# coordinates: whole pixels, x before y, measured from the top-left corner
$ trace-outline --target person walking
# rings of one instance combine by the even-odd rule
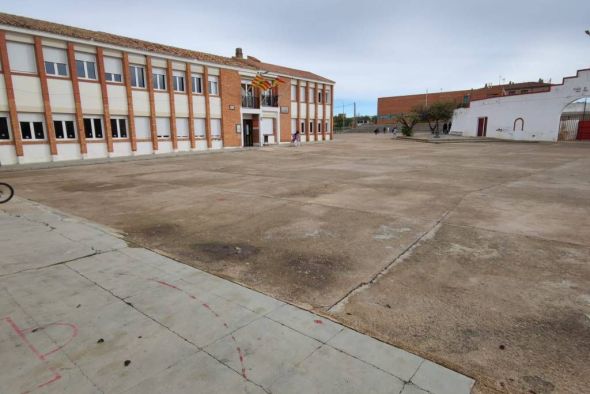
[[[297,129],[296,132],[293,134],[291,143],[295,146],[297,147],[301,145],[301,135],[299,131]]]

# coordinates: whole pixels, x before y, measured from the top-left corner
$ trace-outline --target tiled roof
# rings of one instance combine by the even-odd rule
[[[334,81],[328,79],[318,75],[310,72],[267,63],[262,62],[259,60],[250,56],[246,59],[236,59],[250,66],[261,70],[294,77],[307,79],[322,82],[330,83],[334,83]]]
[[[92,40],[97,42],[166,55],[182,57],[222,65],[246,68],[255,68],[287,75],[332,83],[332,81],[309,72],[260,62],[256,62],[249,59],[240,59],[220,56],[202,52],[185,49],[102,32],[79,28],[20,16],[0,12],[0,24],[21,28],[40,31],[67,37],[86,40]]]

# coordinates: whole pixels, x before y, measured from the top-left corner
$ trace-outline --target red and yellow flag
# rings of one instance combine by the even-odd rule
[[[275,87],[282,83],[285,83],[286,81],[279,77],[275,77],[277,78],[273,80],[271,84],[271,87]]]
[[[272,87],[272,84],[261,76],[260,75],[256,75],[256,76],[252,81],[252,85],[264,91],[267,90]]]

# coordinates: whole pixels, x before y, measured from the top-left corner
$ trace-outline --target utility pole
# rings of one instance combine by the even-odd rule
[[[356,102],[354,102],[353,105],[353,128],[355,128],[357,127],[356,116]]]
[[[425,105],[427,108],[428,104],[428,89],[426,89],[425,101]]]

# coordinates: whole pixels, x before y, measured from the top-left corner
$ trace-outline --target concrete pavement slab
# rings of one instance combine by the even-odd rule
[[[405,381],[409,381],[424,360],[420,357],[400,349],[396,348],[372,338],[349,329],[345,329],[328,342],[329,345],[334,347],[381,369]]]
[[[323,345],[309,357],[290,370],[272,384],[271,388],[272,392],[289,394],[294,393],[342,394],[351,393],[385,393],[389,394],[400,393],[404,384],[400,379],[367,364],[353,357],[326,345]]]
[[[344,329],[344,327],[325,318],[320,317],[314,314],[288,304],[285,304],[267,315],[267,317],[277,322],[287,326],[301,333],[324,343],[333,337]]]
[[[411,380],[414,384],[432,393],[439,394],[469,394],[474,384],[474,380],[449,369],[426,360],[420,367]]]

